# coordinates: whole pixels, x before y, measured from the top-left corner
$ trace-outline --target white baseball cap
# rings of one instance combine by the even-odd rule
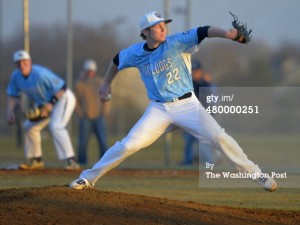
[[[24,50],[18,50],[20,51],[16,51],[13,56],[13,59],[15,63],[21,60],[31,60],[30,54],[26,51]]]
[[[97,70],[97,64],[94,60],[90,59],[89,59],[85,61],[83,67],[84,70],[87,71],[91,70],[92,71],[96,72]]]
[[[140,22],[140,29],[141,31],[147,28],[155,25],[162,22],[169,23],[173,20],[171,19],[164,19],[159,13],[155,11],[150,11],[152,12],[148,12],[143,16],[141,17]]]

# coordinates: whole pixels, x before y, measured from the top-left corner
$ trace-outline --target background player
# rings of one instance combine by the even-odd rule
[[[193,91],[191,75],[191,54],[206,37],[217,37],[244,42],[244,37],[239,35],[237,29],[224,30],[220,28],[209,26],[196,28],[182,33],[166,36],[166,23],[173,21],[169,19],[166,20],[158,13],[154,11],[145,14],[141,19],[140,24],[141,36],[146,42],[135,44],[119,52],[110,65],[103,84],[100,89],[100,94],[102,101],[107,101],[111,90],[111,84],[118,71],[130,67],[137,67],[146,88],[150,102],[144,114],[123,140],[115,143],[91,169],[86,170],[81,173],[79,178],[70,183],[70,188],[81,189],[90,187],[95,185],[96,181],[107,172],[118,165],[129,156],[143,148],[147,147],[160,137],[170,125],[175,124],[193,135],[203,142],[210,144],[223,153],[235,167],[239,171],[251,174],[261,174],[260,168],[246,157],[243,151],[236,141],[225,132],[214,119],[200,104]],[[265,189],[269,191],[276,191],[276,182],[271,178],[263,179],[259,178],[254,180]]]
[[[14,124],[15,122],[14,108],[18,103],[20,92],[24,92],[29,98],[33,100],[36,105],[41,108],[39,117],[32,121],[27,119],[24,123],[25,135],[25,156],[30,160],[30,164],[21,164],[19,169],[40,169],[44,167],[44,164],[42,160],[41,137],[40,131],[49,123],[49,129],[53,137],[54,142],[58,157],[61,160],[67,160],[67,164],[65,168],[70,170],[79,169],[79,167],[74,158],[74,153],[70,138],[66,126],[74,110],[76,101],[73,94],[66,86],[65,82],[58,76],[46,68],[41,66],[32,64],[31,58],[28,52],[21,50],[14,53],[13,58],[17,68],[12,74],[7,90],[8,99],[7,114],[7,119],[10,124]]]

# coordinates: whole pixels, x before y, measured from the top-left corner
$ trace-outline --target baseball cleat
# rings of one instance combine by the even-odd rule
[[[90,188],[92,187],[86,179],[78,178],[77,179],[70,183],[69,188],[78,189],[85,189]]]
[[[272,178],[268,178],[260,177],[255,180],[253,180],[257,183],[267,191],[273,192],[276,191],[277,187],[277,185],[274,179]]]
[[[19,165],[19,169],[26,170],[35,170],[42,169],[44,168],[44,164],[43,161],[40,161],[32,160],[30,164],[21,164]]]

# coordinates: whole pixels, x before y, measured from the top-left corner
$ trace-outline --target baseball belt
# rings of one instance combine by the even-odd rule
[[[172,99],[174,100],[168,101],[171,102],[175,102],[179,100],[184,100],[182,99],[190,98],[192,96],[192,92],[187,92],[189,93],[186,93],[183,95],[179,97]],[[155,100],[157,102],[161,102],[163,101]]]

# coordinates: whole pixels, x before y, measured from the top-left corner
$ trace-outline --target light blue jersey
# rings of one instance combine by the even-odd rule
[[[32,69],[28,77],[24,77],[19,69],[16,69],[13,73],[9,84],[7,88],[7,95],[10,96],[19,97],[21,91],[27,94],[29,98],[31,98],[37,104],[42,106],[49,102],[54,95],[61,89],[64,87],[65,83],[63,79],[62,79],[47,68],[37,65],[32,65]]]
[[[154,51],[148,51],[145,48],[145,42],[139,43],[131,46],[119,52],[119,63],[118,68],[119,70],[131,67],[137,67],[139,70],[143,81],[147,90],[148,97],[150,100],[154,100],[162,102],[168,102],[185,94],[192,91],[193,87],[191,73],[191,64],[190,57],[202,39],[199,41],[198,35],[199,33],[197,28],[185,32],[172,35],[167,37],[165,41],[160,44]]]

